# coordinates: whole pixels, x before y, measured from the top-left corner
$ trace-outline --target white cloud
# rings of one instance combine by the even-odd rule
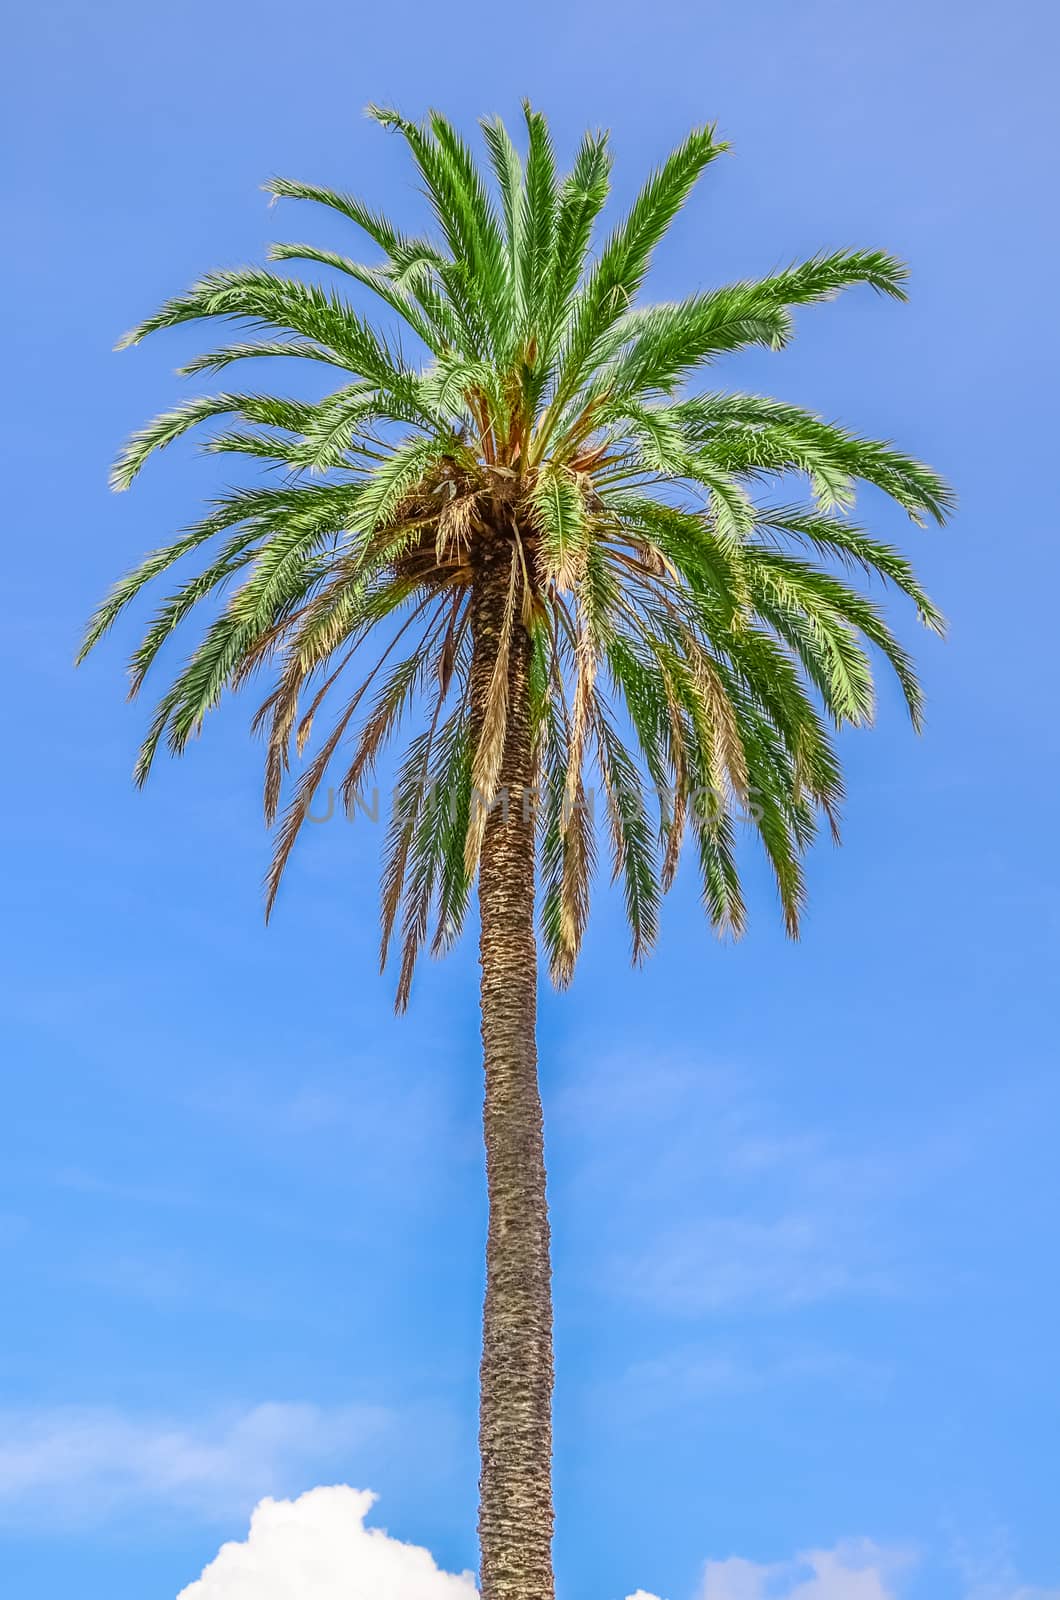
[[[440,1570],[427,1549],[391,1538],[384,1530],[365,1528],[364,1520],[376,1498],[372,1492],[341,1486],[315,1488],[292,1501],[264,1500],[254,1511],[246,1541],[226,1543],[198,1580],[186,1587],[177,1600],[476,1600],[477,1591],[471,1573],[456,1575]]]
[[[841,1542],[829,1550],[815,1550],[802,1553],[791,1562],[763,1565],[737,1557],[707,1563],[701,1592],[702,1600],[898,1600],[897,1579],[909,1563],[908,1553],[884,1548],[867,1540]]]
[[[214,1520],[245,1514],[263,1495],[295,1492],[349,1455],[350,1449],[377,1435],[388,1417],[381,1408],[344,1407],[329,1411],[312,1405],[269,1403],[193,1426],[168,1419],[133,1417],[111,1409],[64,1409],[35,1413],[0,1413],[0,1513],[25,1519],[37,1513],[69,1520],[151,1503]]]
[[[371,1491],[338,1485],[313,1489],[294,1500],[265,1499],[255,1508],[246,1541],[226,1543],[198,1579],[181,1591],[176,1600],[479,1600],[472,1573],[453,1574],[440,1569],[427,1549],[391,1537],[382,1529],[364,1527],[365,1519],[378,1497]],[[659,1600],[640,1588],[626,1600]]]
[[[479,1600],[472,1573],[454,1574],[439,1568],[429,1551],[364,1524],[377,1498],[373,1492],[340,1485],[315,1488],[292,1500],[264,1499],[254,1511],[245,1541],[226,1543],[197,1579],[180,1592],[175,1600]],[[915,1562],[909,1551],[881,1545],[867,1539],[849,1539],[826,1549],[806,1550],[787,1562],[759,1563],[739,1557],[707,1561],[695,1600],[903,1600],[903,1579]],[[1022,1587],[1008,1570],[1001,1582],[965,1568],[965,1600],[1060,1600],[1060,1590]],[[654,1592],[638,1588],[625,1600],[661,1600]]]

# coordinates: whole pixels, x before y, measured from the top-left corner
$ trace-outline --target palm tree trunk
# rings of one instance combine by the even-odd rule
[[[497,801],[487,820],[479,864],[481,1019],[485,1072],[484,1128],[489,1208],[480,1409],[480,1581],[483,1600],[552,1600],[551,1402],[553,1381],[551,1283],[542,1115],[537,1075],[536,1008],[535,866],[529,683],[530,641],[517,612],[511,630],[507,732]],[[473,589],[472,715],[480,727],[508,603],[512,550],[508,541],[483,555]]]

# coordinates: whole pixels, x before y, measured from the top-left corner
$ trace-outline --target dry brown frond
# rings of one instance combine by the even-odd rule
[[[674,790],[673,807],[666,831],[666,846],[660,872],[660,881],[663,892],[667,892],[674,882],[683,841],[687,817],[687,800],[688,778],[684,726],[679,705],[673,696],[671,683],[667,677],[666,688],[670,720],[670,754],[673,767]]]
[[[564,954],[564,982],[570,981],[588,919],[590,902],[590,882],[594,857],[593,842],[593,822],[581,774],[579,770],[570,803],[565,805],[563,870],[560,903],[560,917]]]
[[[478,500],[477,492],[453,495],[443,507],[438,519],[435,546],[435,557],[437,566],[442,569],[466,550],[475,518]]]
[[[709,719],[712,738],[710,751],[714,783],[720,794],[733,793],[739,801],[746,801],[749,783],[747,761],[736,713],[725,687],[709,654],[697,641],[694,654],[690,651],[696,685],[700,691]]]

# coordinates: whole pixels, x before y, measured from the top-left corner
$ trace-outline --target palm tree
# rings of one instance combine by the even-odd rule
[[[382,961],[399,941],[398,1009],[405,1008],[419,951],[445,952],[459,935],[478,876],[489,1222],[481,1384],[480,1579],[485,1600],[546,1600],[552,1593],[550,1246],[535,1033],[538,925],[553,980],[569,983],[587,920],[596,846],[592,796],[598,783],[614,877],[622,883],[636,962],[650,950],[685,835],[694,843],[709,922],[738,936],[746,920],[737,862],[738,826],[758,836],[772,869],[787,930],[796,935],[804,894],[800,861],[822,817],[836,833],[842,780],[828,725],[868,724],[873,714],[872,648],[893,668],[915,725],[923,705],[914,667],[875,603],[848,581],[849,568],[884,579],[910,598],[923,625],[940,632],[941,619],[903,555],[849,518],[855,482],[874,484],[918,522],[944,519],[951,496],[937,475],[899,451],[773,399],[716,390],[684,394],[685,381],[726,352],[788,342],[793,309],[859,283],[901,300],[906,269],[882,251],[841,251],[669,304],[636,305],[654,250],[705,168],[727,147],[699,127],[656,170],[593,259],[590,242],[610,189],[608,136],[588,133],[567,176],[558,176],[546,119],[526,106],[524,155],[498,119],[482,122],[492,182],[451,124],[434,112],[421,124],[373,107],[369,113],[406,140],[434,217],[434,234],[412,237],[354,197],[309,183],[273,178],[270,195],[317,202],[346,219],[382,252],[375,266],[300,242],[273,246],[272,261],[311,262],[374,294],[415,339],[414,359],[337,291],[256,267],[211,273],[127,334],[122,348],[157,330],[211,317],[248,325],[259,336],[200,355],[183,372],[216,374],[241,361],[284,357],[325,365],[337,386],[321,401],[242,390],[185,401],[130,438],[113,471],[114,488],[128,488],[148,457],[198,424],[223,419],[203,448],[255,458],[260,472],[120,582],[90,622],[83,657],[145,586],[187,556],[207,551],[206,564],[162,601],[130,663],[134,696],[170,636],[206,601],[212,618],[158,705],[134,772],[142,785],[163,742],[178,755],[223,696],[267,669],[270,688],[253,721],[266,734],[264,812],[277,818],[290,766],[306,754],[326,700],[337,707],[283,810],[267,891],[268,910],[315,794],[338,762],[345,805],[352,809],[386,742],[411,715],[417,728],[399,763],[382,875]]]

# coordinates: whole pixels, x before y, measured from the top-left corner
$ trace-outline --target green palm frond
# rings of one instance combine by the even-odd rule
[[[650,951],[686,844],[697,860],[704,911],[717,931],[739,935],[747,919],[739,865],[744,836],[756,837],[773,873],[785,926],[795,936],[806,897],[802,861],[822,822],[836,835],[844,788],[832,730],[872,721],[877,665],[893,673],[918,728],[924,701],[913,660],[862,578],[906,596],[925,628],[942,633],[943,621],[905,554],[848,514],[862,484],[880,492],[918,524],[945,521],[954,499],[940,476],[896,447],[766,396],[687,386],[728,352],[788,343],[797,309],[860,286],[902,301],[907,269],[881,250],[834,250],[768,275],[656,306],[639,300],[655,251],[705,169],[726,150],[710,126],[695,129],[654,172],[593,257],[593,240],[610,193],[611,149],[606,132],[588,132],[563,174],[545,117],[527,104],[517,137],[497,118],[483,119],[484,162],[439,112],[413,122],[393,110],[369,109],[406,144],[431,213],[428,231],[414,237],[348,192],[283,177],[265,184],[272,199],[311,201],[357,231],[350,253],[303,242],[273,244],[268,259],[330,274],[326,287],[256,266],[209,274],[134,327],[122,347],[166,328],[220,318],[249,332],[184,363],[183,374],[216,374],[241,361],[309,361],[332,375],[323,398],[304,400],[253,388],[186,399],[131,436],[114,464],[113,487],[127,489],[151,457],[204,427],[202,449],[244,459],[260,477],[217,498],[202,518],[124,577],[90,619],[81,659],[158,577],[179,570],[130,657],[131,693],[138,693],[174,638],[206,619],[155,710],[134,773],[143,783],[162,745],[179,755],[224,697],[259,677],[266,689],[253,723],[265,740],[265,815],[279,821],[267,910],[320,788],[333,775],[353,809],[387,746],[411,728],[398,770],[384,853],[382,954],[400,944],[398,1004],[405,1005],[420,952],[444,953],[459,935],[471,897],[490,802],[497,800],[516,693],[533,733],[541,936],[556,983],[570,982],[587,924],[598,852],[605,852],[624,897],[635,961]],[[503,602],[485,645],[470,622],[486,571],[503,574]],[[373,295],[381,322],[367,320],[334,285]]]

